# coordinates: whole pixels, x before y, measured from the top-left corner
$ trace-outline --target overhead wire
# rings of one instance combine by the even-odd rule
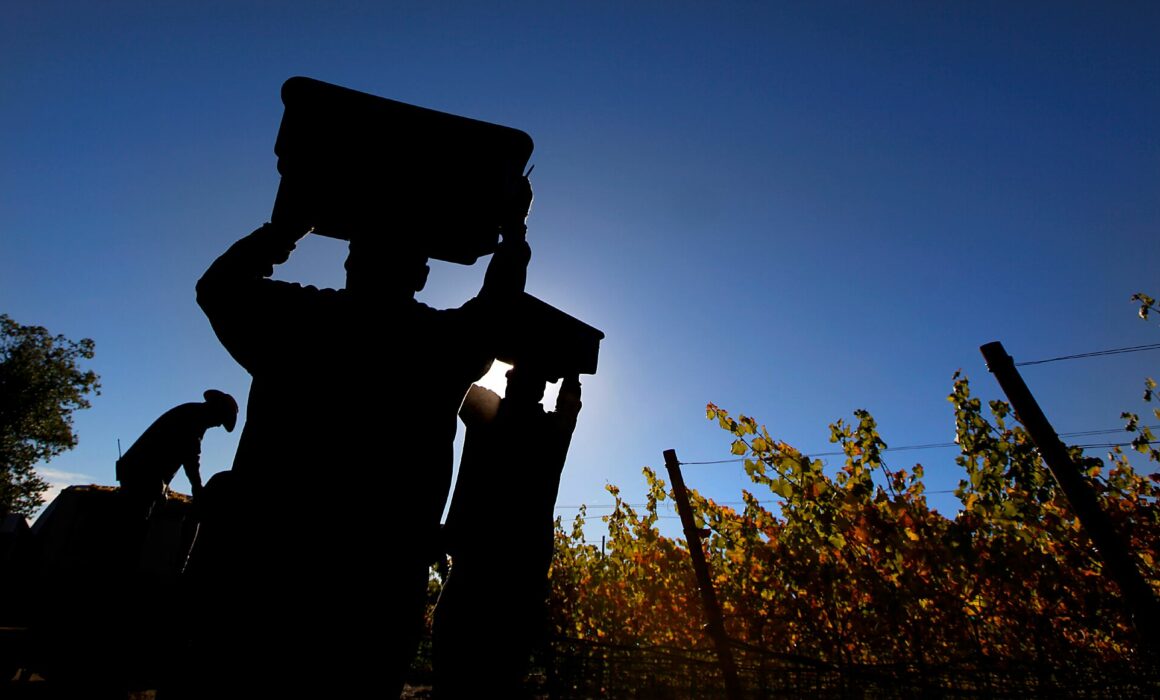
[[[953,442],[930,443],[889,447],[884,448],[881,452],[898,451],[909,451],[958,447],[958,443]],[[1123,433],[1125,428],[1065,432],[1056,434],[1061,438],[1078,437]],[[697,466],[723,464],[740,463],[752,458],[739,457],[727,459],[700,461],[678,461],[682,465],[693,465]],[[1130,446],[1132,442],[1100,443],[1073,445],[1082,448],[1102,448],[1120,446]],[[808,457],[841,456],[846,454],[842,451],[812,452],[801,451],[802,454]],[[1151,429],[1160,429],[1160,425],[1149,425],[1144,427]]]
[[[1137,346],[1131,346],[1062,356],[1037,360],[1018,362],[1014,363],[1016,367],[1042,364],[1066,360],[1078,359],[1138,352],[1160,349],[1160,343],[1154,343]]]
[[[1061,361],[1140,352],[1160,349],[1160,342],[1142,345],[1122,347],[1014,363],[1016,367],[1037,365]],[[912,451],[930,449],[944,449],[958,446],[957,442],[941,442],[899,446],[882,448],[881,452],[894,451]],[[1070,437],[1084,437],[1124,432],[1123,428],[1065,432],[1056,434],[1059,438]],[[679,465],[695,466],[729,464],[744,462],[750,458],[739,457],[719,460],[678,461]],[[1083,449],[1104,449],[1118,447],[1134,446],[1135,442],[1108,442],[1071,445]],[[800,453],[809,457],[842,456],[844,451]],[[602,508],[614,508],[614,505],[604,505],[556,506],[556,509]],[[930,494],[954,493],[954,490],[924,491]],[[737,505],[745,502],[718,502],[719,505]],[[646,507],[647,504],[624,504],[633,507]],[[1145,426],[1149,429],[1159,429],[1160,425]],[[1160,444],[1160,441],[1151,441],[1144,444]],[[756,501],[760,505],[764,501]]]

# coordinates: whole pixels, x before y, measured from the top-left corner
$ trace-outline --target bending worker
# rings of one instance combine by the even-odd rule
[[[231,432],[235,426],[239,407],[232,395],[213,389],[204,392],[205,401],[181,404],[162,414],[134,443],[116,463],[116,475],[121,487],[121,491],[134,515],[146,521],[157,504],[163,500],[169,484],[179,468],[183,468],[190,483],[194,500],[199,498],[202,486],[200,471],[201,439],[209,428],[220,426]]]

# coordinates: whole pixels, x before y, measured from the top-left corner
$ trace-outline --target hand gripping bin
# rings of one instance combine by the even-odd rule
[[[432,258],[469,265],[496,248],[506,193],[523,173],[534,146],[529,135],[519,130],[402,103],[304,77],[292,77],[281,87],[284,112],[275,147],[281,179],[271,219],[339,239],[368,235],[396,237],[399,246],[415,246]]]

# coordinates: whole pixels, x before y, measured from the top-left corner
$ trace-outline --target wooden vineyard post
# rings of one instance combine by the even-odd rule
[[[1095,545],[1108,571],[1119,587],[1125,599],[1135,627],[1142,640],[1152,653],[1160,653],[1160,606],[1149,584],[1140,573],[1125,542],[1116,531],[1110,519],[1100,507],[1096,493],[1070,456],[1015,367],[1013,358],[1007,354],[1001,343],[996,341],[979,347],[989,368],[1007,396],[1019,420],[1025,428],[1051,471],[1083,528]]]
[[[729,640],[725,631],[721,609],[717,600],[702,547],[701,534],[695,524],[693,514],[675,450],[669,449],[663,453],[667,470],[671,480],[675,499],[690,553],[707,620],[708,631],[715,645],[726,688],[726,697],[730,700],[739,700],[741,696],[740,686]]]

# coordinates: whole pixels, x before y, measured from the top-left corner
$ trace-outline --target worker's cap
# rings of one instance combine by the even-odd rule
[[[205,391],[203,395],[206,403],[212,407],[222,419],[222,424],[228,432],[232,432],[236,424],[237,416],[239,409],[236,400],[230,395],[224,392],[214,389],[210,389]]]

